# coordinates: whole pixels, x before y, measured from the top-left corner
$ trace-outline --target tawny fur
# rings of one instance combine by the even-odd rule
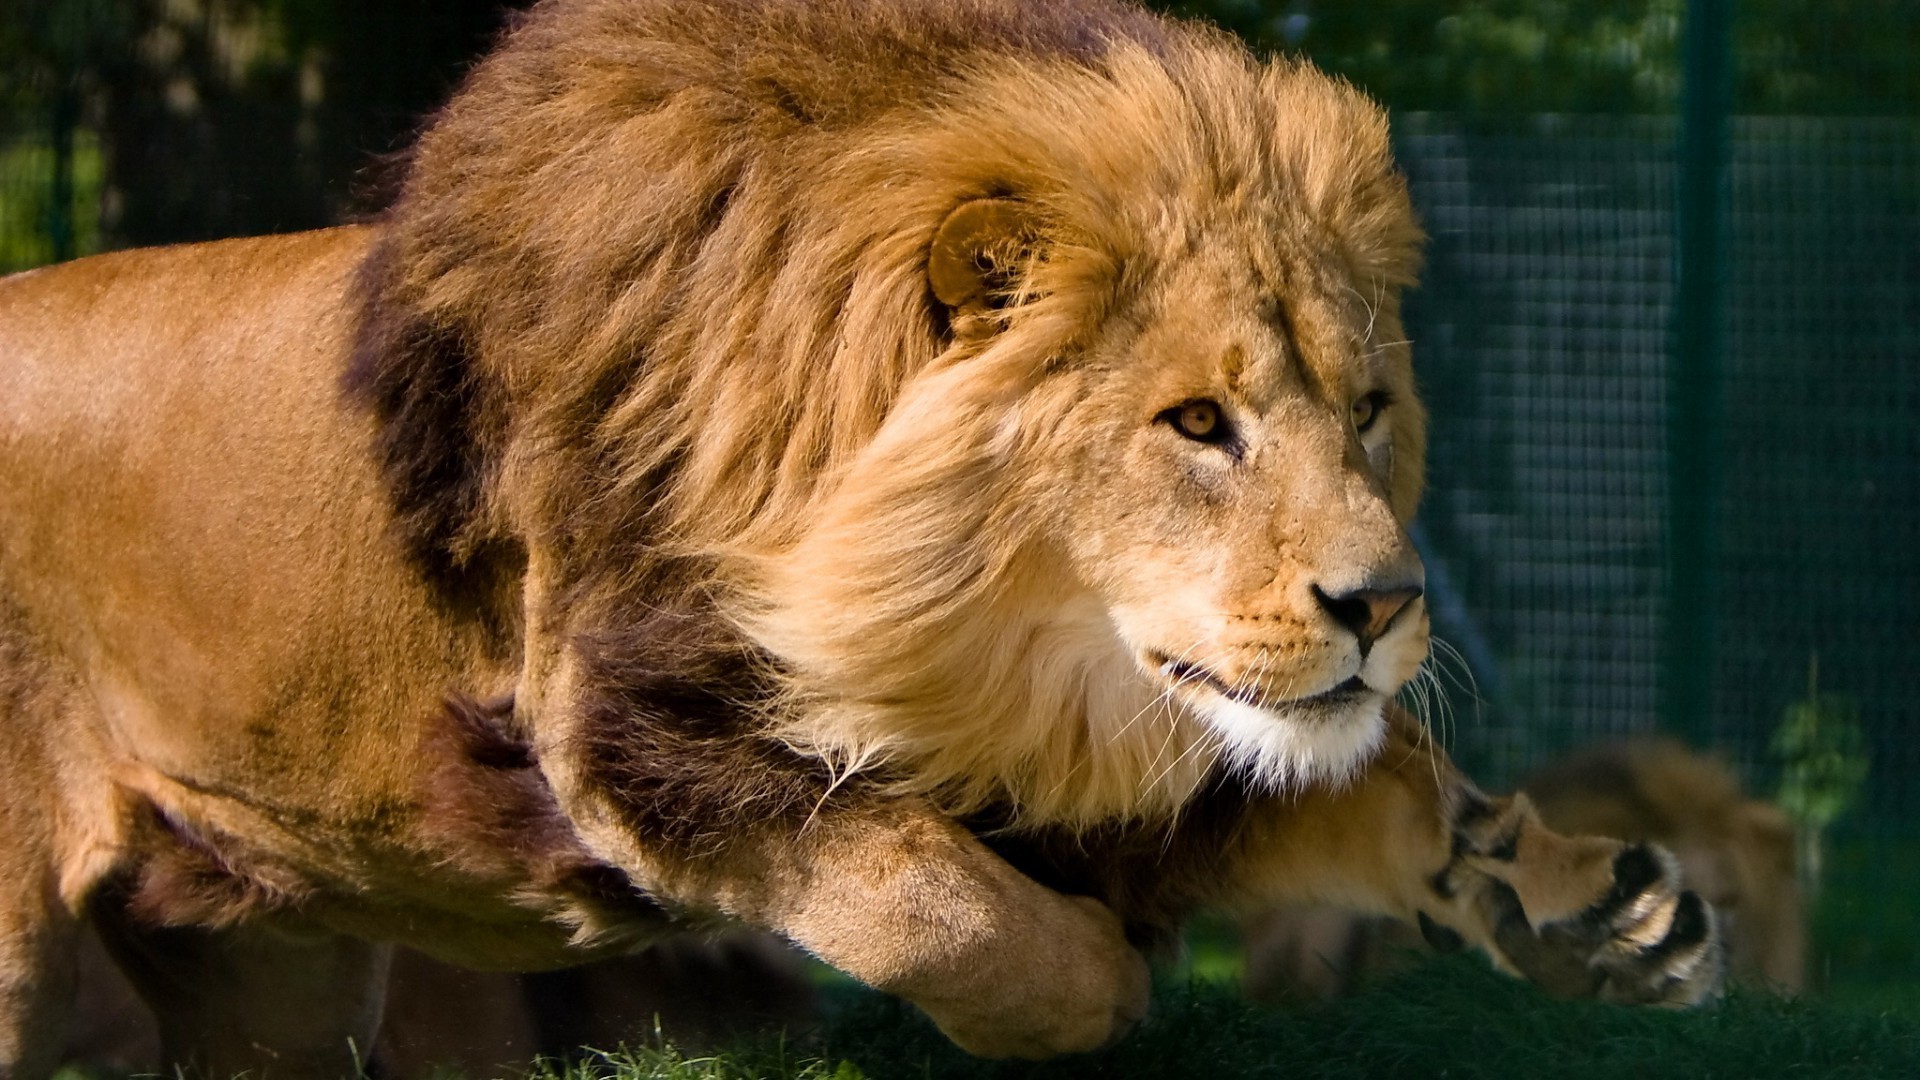
[[[81,918],[92,918],[157,1007],[172,1060],[231,1075],[275,1058],[289,1071],[338,1076],[372,1035],[390,940],[468,965],[534,969],[634,945],[678,922],[720,916],[769,928],[861,979],[914,1001],[972,1052],[1036,1057],[1103,1044],[1145,1009],[1147,972],[1136,946],[1202,905],[1322,897],[1442,921],[1530,976],[1593,972],[1591,991],[1633,1000],[1696,1001],[1715,986],[1713,918],[1650,851],[1551,835],[1524,804],[1481,798],[1392,701],[1427,651],[1419,565],[1405,531],[1420,490],[1425,427],[1398,312],[1420,239],[1377,107],[1302,64],[1257,60],[1222,34],[1102,0],[1041,5],[1004,0],[551,0],[532,12],[423,136],[392,212],[356,228],[105,256],[0,282],[0,709],[11,734],[0,767],[0,1067],[41,1071]],[[143,909],[106,887],[172,865],[193,871]],[[1570,918],[1593,933],[1577,941],[1535,933]],[[1190,430],[1189,405],[1225,424]]]

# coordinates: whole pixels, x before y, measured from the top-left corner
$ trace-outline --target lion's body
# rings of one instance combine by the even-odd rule
[[[17,737],[41,742],[27,785],[62,803],[63,845],[98,862],[73,864],[61,893],[77,903],[130,844],[129,796],[212,832],[242,837],[265,871],[284,863],[289,888],[318,886],[384,897],[395,920],[476,905],[483,922],[502,919],[486,893],[446,882],[442,862],[410,812],[425,781],[421,717],[437,711],[450,686],[488,692],[510,685],[514,668],[481,627],[437,607],[395,537],[387,493],[365,450],[371,424],[363,414],[336,406],[342,357],[351,337],[349,289],[369,231],[349,228],[297,237],[131,252],[10,280],[2,293],[11,316],[0,326],[6,467],[0,470],[0,594],[8,601],[8,629],[46,667],[29,679],[55,688]],[[225,297],[223,318],[180,306],[189,285]]]
[[[1121,931],[1162,931],[1198,905],[1311,895],[1435,917],[1543,979],[1556,952],[1527,927],[1575,917],[1640,944],[1592,959],[1592,991],[1690,1001],[1713,986],[1711,916],[1649,851],[1552,837],[1519,805],[1483,799],[1388,704],[1426,653],[1418,563],[1402,527],[1419,496],[1424,427],[1397,312],[1420,239],[1374,106],[1305,66],[1259,63],[1223,36],[1110,3],[555,0],[538,8],[424,136],[395,209],[372,226],[93,259],[0,282],[0,724],[5,724],[0,1059],[30,1074],[33,1026],[58,1010],[66,939],[90,915],[157,1004],[175,1058],[235,1070],[272,1051],[283,1072],[329,1073],[377,1015],[383,943],[399,939],[471,964],[538,966],[647,940],[672,917],[726,916],[772,928],[867,981],[912,998],[971,1050],[1034,1055],[1094,1045],[1139,1015],[1145,967]],[[1591,907],[1630,869],[1648,904]]]

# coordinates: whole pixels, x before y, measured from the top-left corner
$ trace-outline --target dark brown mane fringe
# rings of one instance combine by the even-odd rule
[[[421,796],[426,830],[462,871],[518,882],[532,896],[561,896],[581,908],[601,927],[658,920],[664,912],[622,872],[588,852],[555,799],[530,744],[509,729],[513,706],[511,696],[484,702],[456,695],[427,733],[421,749],[431,762]]]
[[[1121,918],[1136,946],[1162,951],[1174,945],[1188,916],[1219,901],[1218,883],[1226,879],[1251,801],[1243,781],[1222,771],[1169,822],[1118,821],[1088,829],[1007,829],[1005,818],[990,811],[962,822],[1003,858],[1034,880],[1063,893],[1097,897]]]
[[[144,798],[139,798],[135,832],[143,835],[143,858],[116,886],[107,890],[136,922],[151,926],[225,929],[262,916],[295,912],[313,896],[312,888],[296,875],[277,871],[246,856],[243,844],[234,838],[209,834],[190,826]]]
[[[434,583],[448,587],[459,581],[479,541],[476,533],[488,479],[499,454],[500,426],[463,330],[434,324],[395,297],[399,269],[396,238],[385,232],[373,245],[355,277],[353,302],[359,311],[352,351],[341,385],[350,399],[372,410],[377,422],[374,444],[404,542]]]
[[[835,786],[822,762],[795,753],[766,735],[762,716],[770,694],[766,662],[734,637],[719,631],[712,615],[635,607],[636,617],[621,625],[580,635],[574,642],[584,673],[582,758],[595,785],[610,793],[631,829],[682,858],[716,857],[733,840],[770,826],[791,830],[822,806],[870,797],[871,781],[864,778]]]

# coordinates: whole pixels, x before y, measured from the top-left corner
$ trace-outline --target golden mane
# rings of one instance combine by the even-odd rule
[[[1357,280],[1410,285],[1420,238],[1388,154],[1384,116],[1359,93],[1299,63],[1260,63],[1226,35],[1116,4],[1037,5],[1001,0],[674,5],[600,0],[538,7],[426,134],[363,281],[366,308],[356,376],[381,405],[388,473],[422,553],[457,572],[503,536],[555,553],[548,604],[659,603],[661,589],[705,597],[765,653],[778,692],[768,722],[791,743],[843,769],[877,764],[957,811],[1006,802],[1033,818],[1074,822],[1177,810],[1213,764],[1212,737],[1085,642],[1101,613],[1075,610],[1019,508],[1044,504],[1012,461],[1020,435],[1004,419],[1042,426],[1068,405],[1034,389],[1041,373],[1070,359],[1131,292],[1152,287],[1150,267],[1214,231],[1296,221],[1337,249]],[[927,250],[946,215],[967,199],[1017,197],[1042,225],[1046,250],[1026,263],[997,335],[958,336],[927,285]]]

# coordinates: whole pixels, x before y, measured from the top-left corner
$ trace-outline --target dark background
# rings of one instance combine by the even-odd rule
[[[1468,0],[1220,0],[1180,5],[1270,48],[1300,51],[1373,93],[1392,109],[1402,163],[1433,239],[1424,287],[1410,298],[1408,325],[1434,421],[1433,474],[1420,535],[1431,565],[1437,630],[1458,654],[1443,668],[1457,687],[1445,735],[1466,766],[1499,785],[1555,753],[1599,739],[1666,730],[1725,755],[1761,797],[1782,795],[1790,811],[1837,810],[1816,926],[1815,982],[1833,993],[1920,1010],[1920,314],[1920,0]],[[0,272],[116,247],[312,227],[374,212],[383,197],[381,159],[402,146],[504,23],[501,4],[450,0],[9,0],[0,11]],[[1822,723],[1824,756],[1782,754],[1779,731],[1791,710]],[[1864,789],[1815,783],[1866,767]]]

